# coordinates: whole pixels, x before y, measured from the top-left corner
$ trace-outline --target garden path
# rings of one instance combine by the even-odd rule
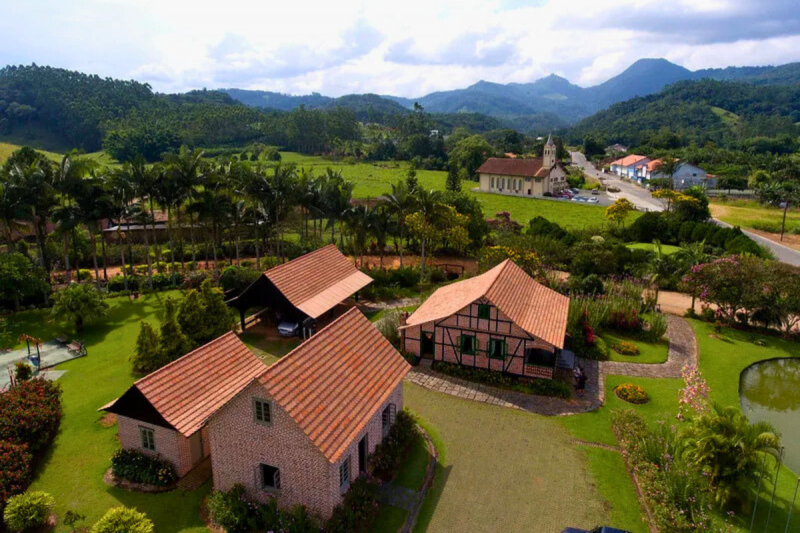
[[[662,364],[647,364],[605,361],[601,362],[578,358],[588,378],[585,394],[582,398],[565,399],[530,395],[501,389],[451,377],[431,370],[429,360],[424,360],[406,376],[406,380],[431,390],[457,397],[530,412],[548,416],[565,416],[587,412],[598,408],[604,403],[605,383],[605,375],[622,375],[636,377],[671,378],[680,377],[682,367],[688,364],[697,366],[698,360],[697,340],[689,323],[681,317],[667,315],[667,335],[669,339],[668,361]]]

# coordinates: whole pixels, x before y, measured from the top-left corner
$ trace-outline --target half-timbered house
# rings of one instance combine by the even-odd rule
[[[538,283],[510,260],[506,261],[478,276],[440,288],[423,303],[401,326],[402,347],[405,351],[430,359],[535,378],[553,378],[558,357],[564,346],[569,304],[569,298]]]

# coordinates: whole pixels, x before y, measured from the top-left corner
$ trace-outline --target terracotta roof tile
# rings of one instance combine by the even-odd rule
[[[336,246],[332,244],[268,270],[264,274],[294,306],[311,317],[317,318],[372,282],[371,278],[356,268],[354,264],[340,252]]]
[[[569,298],[538,283],[513,262],[507,259],[497,266],[478,276],[440,288],[423,303],[408,319],[405,327],[414,326],[449,317],[476,300],[485,297],[495,305],[521,328],[534,337],[542,340],[558,348],[563,348],[569,307]]]
[[[353,308],[262,373],[259,379],[273,398],[299,425],[330,462],[336,462],[410,369],[410,365],[359,310]]]
[[[642,160],[648,158],[645,156],[632,154],[617,160],[611,163],[613,165],[628,166],[636,164]]]
[[[266,366],[242,343],[235,333],[229,332],[137,381],[133,386],[138,389],[174,429],[187,437],[201,429],[209,417],[265,370]],[[116,401],[102,408],[111,409]]]
[[[543,158],[525,159],[519,159],[489,158],[481,165],[477,171],[478,174],[483,173],[501,175],[529,177],[543,177],[549,169],[543,168]]]

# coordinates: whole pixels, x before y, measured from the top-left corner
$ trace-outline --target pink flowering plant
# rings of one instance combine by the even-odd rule
[[[684,385],[679,394],[679,410],[677,419],[682,421],[706,414],[710,412],[710,388],[699,369],[693,365],[685,365],[681,371],[681,375],[684,381]]]

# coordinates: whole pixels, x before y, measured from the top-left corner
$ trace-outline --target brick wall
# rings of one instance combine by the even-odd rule
[[[192,468],[191,453],[188,440],[176,431],[146,423],[125,416],[118,416],[118,429],[120,443],[124,449],[135,449],[149,455],[158,455],[172,463],[179,477],[183,476]],[[139,430],[140,426],[153,430],[155,439],[155,452],[142,447],[141,438]]]
[[[339,484],[339,462],[331,464],[308,438],[288,413],[273,401],[271,405],[272,425],[268,426],[254,422],[253,414],[253,398],[271,399],[265,389],[258,383],[254,383],[239,394],[217,413],[208,423],[214,481],[214,487],[219,490],[228,490],[235,484],[243,484],[249,498],[262,502],[275,495],[282,506],[305,505],[315,514],[327,519],[341,499]],[[357,445],[364,433],[368,432],[369,450],[373,450],[382,437],[381,415],[386,403],[395,402],[398,412],[402,407],[402,382],[392,393],[387,401],[374,413],[365,429],[357,436],[343,457],[351,455],[351,479],[355,479],[358,467]],[[280,492],[269,492],[261,488],[259,466],[261,462],[280,469],[281,487]]]

